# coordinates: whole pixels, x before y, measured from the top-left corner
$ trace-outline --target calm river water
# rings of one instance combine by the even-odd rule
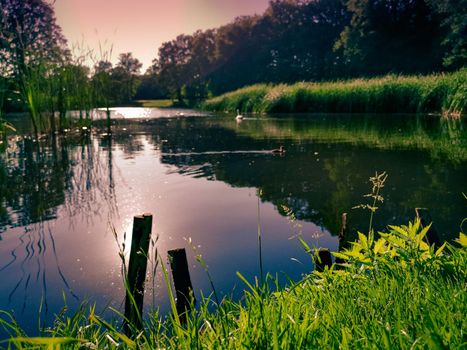
[[[467,166],[466,124],[460,121],[442,121],[439,117],[331,115],[248,117],[238,124],[232,115],[212,115],[186,110],[122,108],[113,110],[114,122],[111,137],[99,121],[89,134],[71,129],[66,136],[35,142],[22,134],[19,117],[12,116],[12,122],[19,126],[19,135],[11,137],[0,156],[0,310],[12,311],[21,325],[34,334],[39,316],[39,308],[43,320],[49,320],[66,304],[72,309],[84,301],[96,303],[98,311],[110,306],[121,310],[124,301],[119,250],[113,231],[117,233],[119,243],[126,242],[126,255],[130,245],[133,216],[147,212],[154,215],[153,232],[158,253],[167,262],[167,249],[187,248],[192,283],[197,295],[210,293],[208,278],[194,256],[200,253],[206,261],[218,292],[238,297],[245,286],[236,276],[237,270],[251,280],[259,274],[258,249],[258,222],[262,233],[262,252],[264,269],[286,281],[286,276],[296,280],[314,268],[296,237],[299,233],[311,245],[337,250],[341,213],[348,212],[351,229],[367,230],[369,213],[352,207],[369,201],[363,195],[372,190],[368,178],[378,172],[386,171],[389,175],[382,193],[385,199],[375,216],[376,229],[383,229],[389,224],[403,224],[414,218],[416,206],[430,208],[436,227],[443,239],[453,239],[458,233],[461,220],[467,216],[465,199]],[[159,306],[162,312],[168,311],[167,291],[159,265],[154,271],[150,262],[145,300],[146,310]],[[282,145],[287,149],[283,155],[270,152]]]

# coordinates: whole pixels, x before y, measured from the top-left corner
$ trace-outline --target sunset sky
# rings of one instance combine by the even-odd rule
[[[242,15],[262,14],[268,5],[268,0],[100,0],[56,0],[54,5],[58,24],[62,27],[64,34],[68,40],[70,47],[75,47],[75,52],[79,52],[89,46],[99,57],[99,42],[105,52],[112,48],[112,63],[116,61],[119,53],[130,52],[143,63],[143,71],[148,67],[155,56],[160,45],[164,42],[173,39],[179,34],[190,34],[199,29],[213,28],[232,21],[236,17]]]

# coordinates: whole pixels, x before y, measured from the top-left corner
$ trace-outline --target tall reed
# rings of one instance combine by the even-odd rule
[[[321,83],[303,82],[290,85],[283,84],[275,85],[259,84],[247,87],[215,97],[204,102],[203,107],[209,110],[226,111],[232,112],[238,109],[244,112],[269,113],[290,112],[360,113],[438,113],[446,116],[459,117],[466,114],[467,106],[466,102],[467,90],[467,68],[453,73],[432,75],[428,76],[405,76],[389,75],[381,78],[359,79],[345,81],[325,82]]]

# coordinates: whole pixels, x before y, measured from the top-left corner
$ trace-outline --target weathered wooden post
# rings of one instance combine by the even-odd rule
[[[342,220],[341,227],[340,231],[338,235],[339,242],[338,249],[339,252],[349,247],[348,238],[349,231],[348,233],[347,219],[347,213],[343,213],[342,216]],[[335,262],[337,263],[335,264],[341,264],[345,262],[345,260],[341,258],[336,257]],[[336,267],[336,268],[340,268],[342,267],[338,265]]]
[[[426,235],[426,238],[429,244],[434,244],[436,248],[437,247],[440,247],[442,243],[439,237],[438,233],[433,224],[431,216],[428,209],[426,208],[415,208],[416,215],[419,220],[420,220],[422,228],[427,226],[431,223],[432,224]]]
[[[152,221],[152,214],[145,213],[145,214],[134,217],[132,236],[130,256],[126,282],[128,287],[125,300],[125,317],[128,321],[124,321],[124,330],[127,335],[131,335],[131,329],[130,325],[132,325],[137,329],[142,329],[142,318],[144,295],[144,284],[146,276],[147,262],[150,239],[151,235]]]
[[[168,253],[176,294],[176,306],[181,322],[184,323],[186,319],[186,314],[190,309],[192,304],[190,298],[193,297],[193,302],[195,302],[194,298],[193,289],[190,277],[186,253],[184,248],[177,249],[168,251]]]
[[[314,260],[316,270],[320,272],[324,271],[326,266],[329,268],[332,266],[332,260],[331,253],[329,249],[319,248],[315,253],[313,256],[313,262]]]

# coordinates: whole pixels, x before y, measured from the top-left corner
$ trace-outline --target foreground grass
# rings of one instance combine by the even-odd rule
[[[337,254],[345,263],[344,269],[332,269],[314,273],[285,289],[280,289],[273,278],[267,277],[269,283],[252,285],[239,274],[247,287],[241,302],[223,300],[215,312],[207,310],[214,300],[203,296],[200,307],[189,315],[186,324],[182,325],[174,314],[163,319],[156,312],[146,321],[144,330],[136,333],[131,339],[123,334],[118,320],[108,323],[83,306],[74,315],[67,315],[66,311],[58,315],[52,328],[42,330],[42,337],[28,338],[9,314],[0,311],[0,322],[11,337],[0,344],[7,348],[115,348],[215,349],[219,348],[232,349],[304,349],[315,348],[370,349],[442,349],[446,348],[459,349],[466,347],[466,307],[467,237],[461,233],[457,246],[446,244],[436,250],[425,242],[426,228],[422,229],[418,221],[407,226],[395,227],[376,241],[371,235],[359,234],[359,239],[350,249]]]
[[[272,113],[285,112],[356,113],[437,113],[457,117],[466,114],[467,78],[467,69],[463,69],[454,73],[425,76],[401,76],[391,75],[380,78],[360,79],[345,81],[318,83],[298,83],[291,85],[282,84],[278,85],[259,84],[247,87],[207,100],[202,106],[208,110],[225,111],[234,111],[238,109],[244,112]]]

